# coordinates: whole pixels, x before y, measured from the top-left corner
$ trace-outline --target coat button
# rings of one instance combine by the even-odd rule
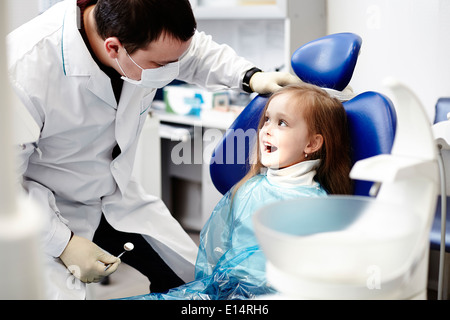
[[[117,170],[118,168],[119,170],[119,163],[118,162],[114,162],[113,167],[113,168]]]

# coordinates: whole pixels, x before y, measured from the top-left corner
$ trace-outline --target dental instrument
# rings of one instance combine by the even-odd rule
[[[133,243],[129,242],[125,243],[124,247],[124,251],[116,257],[119,258],[124,254],[124,253],[128,251],[132,251],[134,248],[134,247]]]
[[[117,256],[117,258],[119,258],[126,252],[132,251],[134,248],[134,247],[133,243],[129,242],[128,242],[124,244],[124,251]],[[105,267],[104,271],[107,271],[112,264],[110,264]]]

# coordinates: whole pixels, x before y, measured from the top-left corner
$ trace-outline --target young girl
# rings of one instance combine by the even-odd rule
[[[263,112],[258,129],[259,137],[254,156],[256,160],[247,175],[228,192],[218,203],[200,235],[200,244],[196,267],[196,280],[162,294],[151,294],[133,298],[152,299],[248,299],[258,295],[274,293],[273,289],[266,283],[265,270],[266,260],[254,234],[252,217],[256,210],[272,202],[301,197],[318,197],[330,194],[352,194],[352,183],[349,176],[351,166],[349,137],[346,114],[341,102],[316,86],[304,84],[300,86],[289,86],[279,90],[271,96]]]

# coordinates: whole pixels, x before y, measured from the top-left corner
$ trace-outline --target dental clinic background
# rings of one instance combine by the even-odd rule
[[[355,92],[361,92],[369,90],[389,94],[383,86],[383,79],[388,75],[395,77],[413,90],[425,106],[430,122],[433,122],[436,102],[440,97],[450,97],[450,0],[327,0],[326,33],[353,32],[361,36],[363,40],[362,51],[352,79],[351,84]],[[34,17],[55,0],[7,0],[9,4],[10,16],[9,26],[11,30]],[[220,35],[214,35],[215,39],[220,39]],[[222,33],[229,30],[222,29]]]

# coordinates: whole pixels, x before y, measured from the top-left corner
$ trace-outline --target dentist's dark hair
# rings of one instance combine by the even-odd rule
[[[111,37],[117,37],[130,54],[136,50],[144,48],[151,42],[156,40],[161,36],[168,34],[181,41],[187,41],[193,36],[197,25],[189,0],[99,0],[96,5],[94,13],[98,33],[104,39]]]

